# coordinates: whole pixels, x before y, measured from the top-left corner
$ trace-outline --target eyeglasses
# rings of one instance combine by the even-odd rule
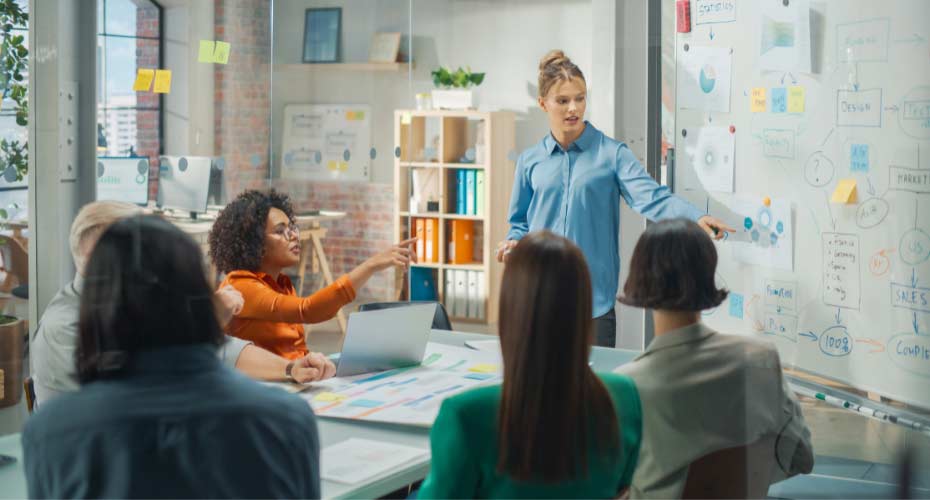
[[[289,235],[292,234],[297,237],[299,237],[300,229],[297,224],[293,223],[285,227],[283,226],[279,226],[274,229],[272,233],[273,235],[288,238]]]

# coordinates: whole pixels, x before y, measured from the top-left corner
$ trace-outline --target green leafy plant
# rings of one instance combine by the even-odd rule
[[[434,85],[441,88],[468,88],[479,85],[484,81],[485,73],[475,73],[471,72],[470,68],[464,69],[460,67],[454,72],[446,67],[442,67],[431,72]]]
[[[14,323],[20,320],[17,318],[13,316],[4,315],[0,315],[0,325],[4,325]]]
[[[28,89],[24,74],[28,68],[28,50],[24,44],[25,39],[23,35],[13,31],[13,28],[28,29],[28,16],[15,0],[0,0],[0,62],[0,99],[10,99],[15,103],[16,123],[24,127],[28,125]],[[28,141],[21,142],[15,139],[0,139],[0,171],[11,167],[15,169],[17,182],[22,180],[28,171]]]

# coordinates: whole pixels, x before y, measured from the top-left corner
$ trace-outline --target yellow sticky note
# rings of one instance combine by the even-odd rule
[[[326,402],[332,402],[344,400],[348,397],[344,395],[328,392],[324,392],[315,396],[314,399],[315,401]]]
[[[857,185],[855,179],[841,179],[838,183],[831,197],[831,203],[849,204],[857,202]]]
[[[334,160],[331,160],[327,162],[327,166],[328,170],[333,171],[337,171],[339,168],[339,162],[338,162]]]
[[[803,113],[805,110],[805,88],[801,86],[792,86],[788,88],[788,113]]]
[[[198,62],[203,63],[210,63],[214,62],[214,50],[215,46],[213,41],[209,40],[200,40]]]
[[[346,111],[346,121],[359,121],[364,120],[365,115],[364,111]]]
[[[343,161],[344,162],[339,162],[338,167],[339,170],[344,172],[348,170],[348,163]]]
[[[139,68],[133,87],[133,91],[138,92],[146,92],[151,88],[153,80],[155,76],[155,69],[149,69]]]
[[[155,71],[154,93],[170,93],[171,89],[171,84],[172,74],[171,70],[160,69]]]
[[[230,56],[231,46],[229,42],[216,41],[213,62],[220,64],[227,64]]]
[[[750,99],[751,97],[751,105],[750,103],[751,112],[754,113],[765,112],[767,103],[766,96],[766,90],[764,87],[752,88]]]
[[[497,371],[498,367],[492,364],[478,364],[469,368],[469,372],[484,373],[493,373]]]

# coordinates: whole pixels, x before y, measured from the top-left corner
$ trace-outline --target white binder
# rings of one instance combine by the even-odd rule
[[[479,300],[477,275],[481,273],[475,271],[467,271],[467,288],[468,286],[467,295],[467,318],[478,318],[478,304]]]
[[[464,270],[454,270],[453,272],[455,284],[454,297],[455,306],[454,307],[456,317],[467,317],[468,312],[467,303],[468,305],[467,284],[467,272]]]
[[[484,319],[486,318],[486,306],[487,300],[485,284],[485,272],[476,272],[477,278],[477,305],[475,318]]]
[[[444,272],[444,290],[445,292],[444,303],[447,309],[447,313],[453,317],[458,316],[457,306],[455,298],[455,283],[453,275],[455,271],[446,269]]]

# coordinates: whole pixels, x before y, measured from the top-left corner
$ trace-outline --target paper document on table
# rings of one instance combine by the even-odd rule
[[[443,399],[473,388],[502,382],[502,363],[500,355],[496,353],[480,352],[466,348],[450,346],[431,342],[427,346],[423,362],[419,365],[394,369],[382,372],[335,378],[314,383],[309,390],[300,394],[320,417],[362,420],[428,427],[432,425]]]
[[[321,478],[345,484],[356,484],[370,480],[410,463],[429,454],[428,450],[384,442],[355,438],[351,438],[345,441],[324,448],[321,453]]]

